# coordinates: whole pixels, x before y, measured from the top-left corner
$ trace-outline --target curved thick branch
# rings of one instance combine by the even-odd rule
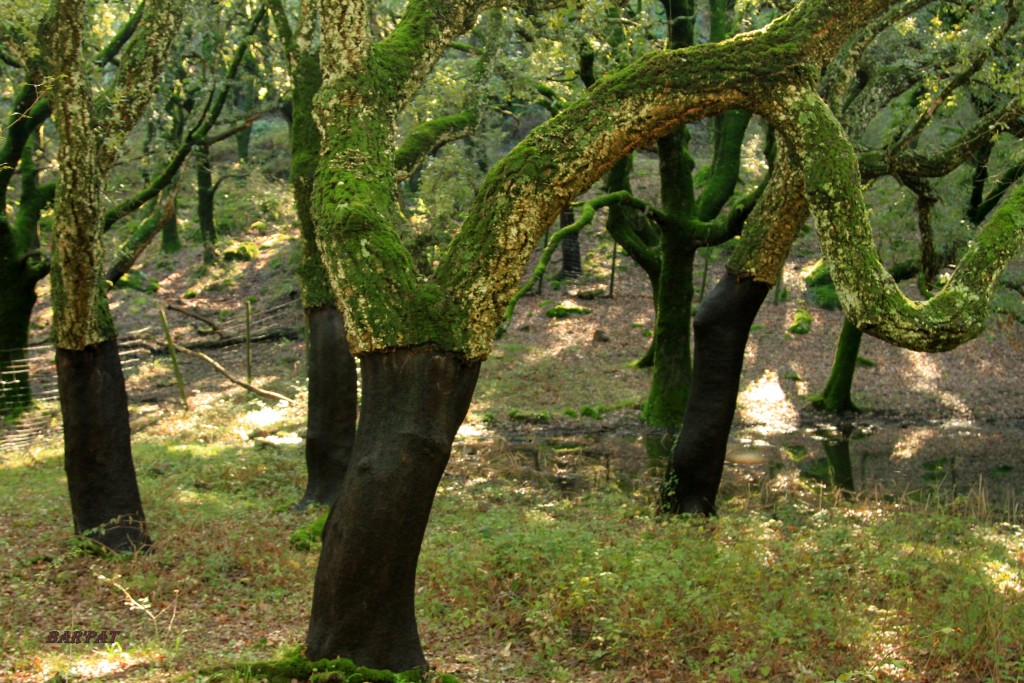
[[[479,118],[476,109],[468,109],[463,112],[426,121],[416,126],[405,138],[395,155],[396,180],[400,182],[408,178],[425,162],[427,158],[444,145],[467,136],[476,128]]]
[[[904,348],[928,351],[948,350],[977,336],[984,328],[988,313],[988,301],[996,278],[1024,241],[1024,189],[1019,189],[1006,199],[976,236],[949,282],[927,302],[908,300],[879,261],[862,193],[856,156],[841,126],[827,106],[810,87],[787,93],[772,121],[792,146],[805,179],[808,202],[818,222],[818,233],[845,313],[862,331]]]
[[[345,302],[350,342],[355,353],[432,343],[472,359],[486,356],[534,244],[563,208],[600,178],[618,159],[687,123],[731,109],[761,110],[777,87],[817,80],[823,65],[851,35],[897,0],[871,0],[836,5],[825,0],[806,0],[768,27],[720,43],[653,53],[593,86],[584,98],[537,128],[489,173],[462,228],[442,258],[431,282],[422,283],[394,231],[399,218],[391,213],[394,184],[391,107],[402,102],[401,93],[384,97],[375,73],[369,81],[326,81],[319,97],[324,150],[317,174],[318,238],[326,261],[332,264],[333,288]],[[430,53],[438,27],[425,27],[429,37],[423,49]],[[410,72],[400,49],[394,73]],[[370,57],[385,55],[396,30]],[[325,36],[323,51],[339,49]]]

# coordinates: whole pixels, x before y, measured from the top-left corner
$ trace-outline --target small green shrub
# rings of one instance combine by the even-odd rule
[[[328,512],[326,509],[320,516],[297,529],[289,538],[289,542],[296,550],[303,551],[308,551],[312,550],[314,546],[322,541],[323,532],[327,518]]]

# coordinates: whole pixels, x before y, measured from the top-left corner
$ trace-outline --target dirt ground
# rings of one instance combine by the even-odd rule
[[[866,336],[860,354],[873,365],[858,368],[853,397],[862,411],[839,419],[816,412],[806,399],[825,385],[842,320],[841,313],[816,308],[806,300],[801,272],[813,259],[794,260],[785,272],[785,298],[765,303],[750,334],[725,486],[744,486],[822,468],[825,441],[848,435],[856,488],[897,493],[929,486],[960,495],[982,487],[994,503],[1019,511],[1024,501],[1024,386],[1017,373],[1024,344],[1024,325],[996,316],[981,337],[947,354],[926,354],[897,349]],[[584,278],[522,299],[505,335],[484,367],[476,399],[457,447],[453,467],[466,453],[495,452],[508,463],[571,482],[593,476],[631,481],[641,476],[656,477],[664,464],[647,458],[638,409],[649,385],[649,373],[630,366],[646,350],[654,319],[645,274],[618,255],[613,297],[609,298],[611,244],[594,228],[582,238],[587,260]],[[273,428],[290,439],[301,439],[304,395],[302,317],[297,285],[289,268],[296,254],[295,236],[269,232],[255,237],[262,250],[255,261],[220,264],[204,271],[188,264],[194,253],[146,259],[141,268],[160,285],[155,295],[120,289],[111,296],[125,354],[135,433],[150,431],[183,439],[263,438],[257,425],[225,431],[216,410],[227,392],[245,393],[201,359],[180,358],[191,412],[184,416],[158,313],[165,306],[175,341],[194,347],[244,337],[247,300],[253,335],[271,335],[274,339],[252,345],[253,383],[296,399],[285,411],[287,428]],[[47,338],[50,314],[45,289],[36,313],[34,334],[39,361],[35,379],[37,395],[50,398],[18,427],[6,426],[0,448],[16,448],[27,440],[60,434],[52,365],[48,363]],[[237,343],[206,351],[237,378],[245,380],[245,345]],[[787,332],[796,308],[805,308],[814,319],[809,334],[798,335]],[[543,313],[557,303],[586,307],[590,313],[560,320]],[[599,420],[576,416],[584,406],[601,407]],[[705,286],[712,287],[722,267],[712,263]],[[698,260],[697,287],[701,289],[703,262]],[[557,254],[548,274],[560,268]]]

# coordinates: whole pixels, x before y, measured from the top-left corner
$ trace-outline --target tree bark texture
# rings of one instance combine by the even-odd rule
[[[216,250],[217,232],[215,218],[215,191],[212,179],[212,165],[209,145],[204,142],[200,142],[195,145],[197,196],[197,214],[203,246],[203,264],[213,264],[216,260]]]
[[[724,463],[727,441],[735,409],[745,348],[751,325],[770,287],[749,277],[740,278],[727,273],[704,301],[694,320],[695,360],[690,394],[686,405],[685,422],[672,454],[663,489],[663,505],[666,511],[713,514]]]
[[[126,551],[149,546],[141,503],[132,463],[127,400],[103,273],[101,186],[131,129],[150,102],[167,53],[184,14],[181,0],[147,0],[140,8],[139,26],[126,44],[117,69],[101,96],[95,97],[84,50],[90,4],[83,0],[55,0],[47,17],[48,59],[54,86],[54,121],[60,135],[58,188],[53,231],[52,301],[59,395],[64,422],[65,464],[76,532],[83,533],[99,528],[93,537],[113,549]]]
[[[324,544],[315,580],[312,612],[306,644],[309,659],[345,657],[365,666],[401,671],[425,665],[414,612],[415,571],[436,488],[449,459],[452,442],[467,411],[478,376],[479,362],[466,362],[456,354],[430,349],[404,349],[362,356],[363,400],[352,460],[339,497],[331,509],[324,531]]]
[[[336,499],[350,462],[355,435],[357,408],[357,381],[355,361],[348,348],[343,315],[334,307],[306,309],[309,335],[308,358],[308,402],[305,458],[307,467],[307,487],[297,507],[301,509],[314,502],[329,505]]]
[[[64,427],[65,469],[67,476],[75,531],[117,551],[145,550],[150,544],[132,460],[127,400],[116,340],[112,339],[80,350],[57,349],[58,384]]]
[[[681,426],[692,382],[691,359],[691,312],[694,297],[693,268],[696,249],[687,234],[682,240],[670,230],[664,230],[661,248],[660,282],[656,290],[655,308],[656,316],[653,342],[653,368],[651,385],[643,411],[644,423],[654,427],[677,429]]]

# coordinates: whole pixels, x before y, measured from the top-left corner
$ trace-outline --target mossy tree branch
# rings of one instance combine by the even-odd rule
[[[116,332],[107,306],[102,271],[100,193],[101,181],[114,161],[119,142],[136,122],[128,117],[141,111],[152,96],[155,81],[183,14],[180,0],[148,0],[143,6],[143,15],[121,61],[115,83],[120,101],[111,108],[106,90],[98,100],[92,96],[83,48],[88,5],[84,0],[56,0],[45,22],[48,29],[48,60],[54,80],[55,105],[54,116],[61,139],[58,159],[60,166],[55,216],[52,277],[55,339],[59,348],[79,350],[111,340]],[[104,121],[97,118],[106,112]]]
[[[874,0],[835,7],[820,0],[808,0],[764,30],[712,45],[653,53],[594,86],[583,99],[538,128],[489,173],[463,227],[442,258],[432,282],[421,283],[394,227],[400,219],[395,211],[391,121],[379,120],[405,99],[405,90],[392,91],[375,60],[386,52],[385,45],[369,53],[359,68],[326,79],[320,97],[324,143],[314,200],[319,206],[318,240],[332,268],[334,289],[346,303],[350,342],[357,353],[429,342],[476,359],[487,354],[531,247],[564,206],[593,183],[623,155],[662,136],[686,122],[740,108],[767,109],[773,86],[815,78],[821,67],[861,25],[891,5],[893,0]],[[335,49],[325,33],[324,49]],[[431,28],[427,40],[440,34]],[[344,53],[346,42],[335,47]]]
[[[782,109],[771,118],[792,144],[804,177],[809,204],[818,221],[818,232],[844,312],[862,331],[904,348],[929,351],[948,350],[977,336],[984,328],[988,313],[988,301],[997,276],[1024,240],[1024,189],[1019,189],[1009,196],[979,231],[948,283],[926,302],[910,301],[878,260],[861,188],[856,156],[838,121],[819,96],[808,87],[785,95]]]

